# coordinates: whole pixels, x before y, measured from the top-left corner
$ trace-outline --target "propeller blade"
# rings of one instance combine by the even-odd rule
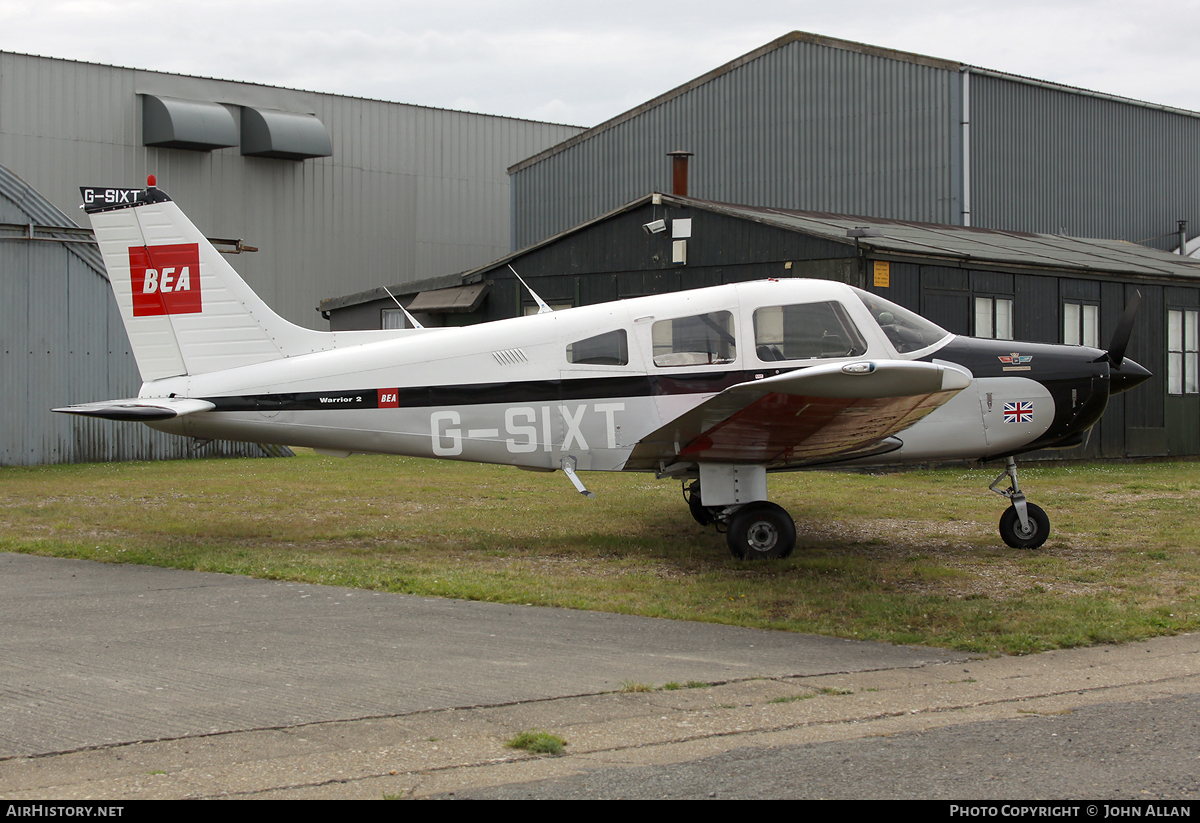
[[[1140,291],[1135,291],[1133,298],[1128,304],[1119,321],[1108,348],[1107,355],[1109,360],[1112,365],[1119,368],[1124,360],[1125,353],[1136,317],[1142,298]]]

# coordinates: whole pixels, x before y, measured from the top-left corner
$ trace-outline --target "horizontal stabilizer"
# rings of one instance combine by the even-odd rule
[[[127,399],[81,404],[52,409],[56,412],[121,421],[137,421],[146,422],[169,419],[198,412],[208,411],[215,408],[215,404],[204,400],[181,398],[133,398]]]

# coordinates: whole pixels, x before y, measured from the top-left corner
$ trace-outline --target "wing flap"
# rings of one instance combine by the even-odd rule
[[[660,462],[693,461],[756,463],[777,466],[805,464],[864,449],[909,427],[970,385],[971,374],[953,365],[905,361],[865,362],[816,366],[730,387],[642,439],[632,453],[626,468],[652,468]]]
[[[147,422],[170,419],[188,414],[215,409],[215,404],[204,400],[184,398],[132,398],[74,405],[52,409],[55,412],[113,420]]]

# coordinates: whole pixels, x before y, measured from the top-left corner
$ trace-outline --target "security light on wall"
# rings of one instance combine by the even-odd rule
[[[647,234],[652,235],[662,233],[667,229],[665,220],[659,219],[647,223],[643,225],[643,229]]]

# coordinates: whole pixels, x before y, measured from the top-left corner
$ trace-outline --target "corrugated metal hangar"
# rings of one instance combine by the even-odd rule
[[[1200,228],[1200,114],[1120,98],[933,58],[795,31],[629,111],[513,165],[513,249],[521,248],[611,211],[652,190],[671,191],[663,155],[676,149],[694,153],[689,194],[707,200],[1053,234],[1139,241],[1165,234],[1157,248],[1172,248],[1178,219]]]
[[[443,326],[513,316],[532,304],[507,269],[511,262],[555,308],[763,277],[815,277],[861,284],[959,333],[1037,342],[1105,344],[1129,296],[1139,290],[1145,298],[1128,352],[1157,378],[1118,398],[1088,446],[1063,457],[1200,454],[1200,394],[1197,386],[1200,265],[1166,252],[1185,240],[1177,221],[1200,226],[1200,115],[936,59],[794,32],[599,126],[579,129],[232,83],[0,54],[0,164],[16,156],[54,198],[73,206],[77,184],[137,183],[149,171],[206,232],[264,248],[232,261],[264,298],[289,319],[314,327],[316,300],[334,330],[405,325],[383,282],[426,323]],[[78,97],[78,120],[36,109],[28,96],[55,83]],[[673,191],[668,152],[691,156],[690,179]],[[9,118],[8,99],[32,110]],[[104,121],[95,104],[122,113]]]
[[[257,85],[0,52],[0,171],[10,183],[0,201],[0,222],[15,224],[0,234],[0,294],[0,324],[6,348],[0,388],[5,398],[0,465],[181,456],[193,452],[193,444],[136,426],[51,415],[49,408],[82,401],[133,396],[140,385],[97,255],[78,246],[42,242],[79,213],[80,185],[141,186],[151,173],[209,237],[229,239],[225,249],[256,248],[235,258],[238,271],[275,310],[290,321],[313,329],[327,326],[313,308],[322,297],[392,281],[411,281],[461,271],[492,259],[510,249],[508,165],[580,131],[573,127]],[[100,351],[112,352],[113,363],[94,364]],[[198,453],[210,454],[229,447],[211,443]],[[36,349],[45,363],[24,361]],[[237,446],[234,453],[253,453],[255,447]]]
[[[50,407],[102,398],[135,397],[141,382],[98,250],[88,230],[81,229],[30,187],[0,165],[0,311],[4,312],[0,327],[0,385],[5,400],[0,420],[0,465],[36,465],[48,463],[210,456],[257,456],[286,453],[286,449],[223,441],[200,443],[149,429],[100,419],[50,414]]]
[[[79,186],[142,186],[150,173],[209,237],[241,239],[260,251],[236,257],[237,269],[281,317],[310,328],[326,327],[314,308],[322,298],[397,281],[418,280],[472,268],[510,250],[510,196],[507,166],[579,132],[580,128],[297,90],[0,52],[0,161],[61,211],[79,219]]]

